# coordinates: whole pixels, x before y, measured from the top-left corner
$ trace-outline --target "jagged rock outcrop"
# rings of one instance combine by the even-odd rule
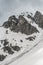
[[[18,22],[18,19],[13,15],[14,16],[10,16],[8,20],[9,21],[3,22],[5,23],[1,26],[5,26],[3,27],[8,28],[10,27],[11,28],[16,26]]]
[[[18,18],[18,19],[13,16],[9,17],[8,21],[3,24],[4,27],[7,28],[9,27],[11,31],[24,33],[25,34],[29,35],[35,32],[38,32],[38,30],[33,26],[29,23],[28,22],[21,14]]]
[[[9,17],[8,21],[12,21],[16,23],[18,23],[18,20],[15,15],[13,15]]]
[[[43,15],[38,11],[37,10],[34,16],[35,21],[39,26],[39,27],[43,28]]]
[[[38,30],[33,26],[29,23],[28,22],[24,17],[20,15],[18,20],[19,22],[17,25],[15,30],[13,31],[18,32],[19,32],[29,35],[35,32],[38,32]]]
[[[32,18],[32,16],[28,14],[27,17],[33,20],[34,22],[35,20],[33,16]]]
[[[0,61],[2,61],[7,57],[5,55],[0,55]]]

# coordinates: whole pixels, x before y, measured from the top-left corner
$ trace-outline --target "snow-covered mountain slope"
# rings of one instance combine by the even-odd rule
[[[9,57],[9,59],[13,58],[22,53],[33,47],[40,39],[41,33],[33,33],[32,35],[28,35],[20,33],[21,32],[17,33],[12,31],[8,29],[2,28],[4,27],[0,27],[1,34],[0,37],[0,55],[6,56],[5,57],[4,59],[1,57],[0,56],[0,61],[2,61],[3,59],[5,64],[5,62]],[[8,33],[6,33],[6,29],[8,31]],[[4,60],[5,58],[7,59],[5,60]],[[8,46],[8,50],[7,48]],[[1,30],[2,30],[2,31],[1,32]],[[13,56],[12,57],[12,55],[13,55]],[[2,58],[2,59],[1,60],[1,58]],[[0,62],[0,63],[1,63],[2,62]]]
[[[17,19],[15,16],[15,15],[9,17],[9,19],[5,22],[3,24],[0,28],[0,65],[4,65],[8,64],[7,65],[14,61],[15,60],[23,55],[29,51],[39,43],[42,39],[43,29],[42,29],[39,27],[38,26],[35,22],[34,17],[30,15],[26,14],[28,15],[19,15]],[[7,61],[8,61],[9,62],[7,62]]]
[[[8,65],[43,65],[43,37],[42,39],[36,47],[34,48],[29,52],[19,59],[15,61]]]

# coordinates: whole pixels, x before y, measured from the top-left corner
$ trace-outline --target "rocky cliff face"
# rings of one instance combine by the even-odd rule
[[[35,21],[38,25],[39,27],[43,28],[43,15],[38,11],[37,10],[34,16]]]
[[[30,45],[31,47],[36,44],[35,42],[37,42],[37,39],[39,39],[40,40],[40,38],[39,38],[40,36],[39,36],[41,32],[40,32],[39,27],[43,28],[43,15],[39,11],[37,11],[34,16],[31,16],[31,15],[27,14],[27,16],[25,16],[24,14],[23,15],[19,15],[17,19],[15,15],[11,16],[8,19],[6,22],[3,23],[2,27],[0,27],[0,32],[3,34],[0,34],[0,51],[1,53],[0,53],[0,61],[2,61],[9,56],[15,53],[17,54],[16,52],[19,52],[20,51],[21,52],[21,49],[24,52],[24,50],[26,50],[26,48],[28,48],[29,47],[30,48]],[[37,27],[37,25],[39,25],[39,27]],[[18,33],[18,32],[21,32],[21,33]],[[38,35],[37,32],[39,32]],[[26,34],[25,36],[24,34]],[[31,44],[32,41],[32,44]],[[38,23],[36,24],[36,23]],[[8,29],[8,28],[10,28]],[[22,34],[22,33],[24,33]],[[33,34],[31,35],[31,34]],[[36,25],[36,26],[35,25]],[[37,29],[38,29],[38,30]],[[1,31],[2,31],[2,32]],[[13,32],[12,32],[13,31]],[[35,33],[35,34],[34,34]],[[34,44],[33,43],[34,43]]]
[[[10,28],[10,30],[15,32],[19,32],[29,35],[35,32],[38,32],[38,30],[27,21],[24,17],[25,16],[19,15],[18,19],[13,15],[14,16],[10,16],[8,20],[9,21],[7,21],[2,25],[6,28]],[[30,15],[30,17],[27,18],[30,18],[33,22],[33,19]]]
[[[2,26],[6,27],[4,28],[8,28],[11,27],[9,28],[14,27],[17,25],[18,21],[18,19],[13,15],[14,16],[10,16],[8,20],[9,21],[4,22]]]
[[[19,16],[19,25],[18,25],[20,33],[21,32],[29,35],[35,32],[38,32],[38,30],[33,26],[29,23],[28,22],[23,16],[21,16],[23,17]]]

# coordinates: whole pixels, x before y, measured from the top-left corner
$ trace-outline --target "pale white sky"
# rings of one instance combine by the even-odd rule
[[[15,14],[19,12],[20,13],[22,11],[26,11],[33,12],[33,13],[37,10],[41,11],[43,14],[43,0],[0,0],[0,22],[4,21],[6,19],[11,15]]]

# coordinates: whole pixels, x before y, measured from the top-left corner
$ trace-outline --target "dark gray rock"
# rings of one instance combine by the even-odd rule
[[[14,16],[10,16],[12,17],[9,17],[8,21],[4,22],[4,24],[2,26],[6,27],[4,28],[9,28],[10,26],[11,29],[15,27],[17,25],[18,21],[18,19]]]
[[[9,17],[8,21],[12,21],[16,23],[18,23],[18,20],[15,15],[13,15]]]
[[[19,40],[22,42],[23,42],[23,40]]]
[[[4,60],[6,56],[2,55],[0,55],[0,61],[3,61]]]
[[[33,37],[33,36],[26,38],[26,40],[30,40],[31,41],[35,40],[36,36]]]
[[[2,44],[5,46],[9,44],[7,43],[9,43],[7,39],[3,39],[5,40],[0,40],[1,41],[1,45]]]
[[[1,48],[1,44],[0,46]]]
[[[36,24],[38,24],[39,27],[43,28],[43,15],[38,11],[37,10],[34,16],[34,17]]]
[[[18,20],[16,19],[15,16],[11,16],[11,17],[9,17],[8,21],[4,23],[3,25],[5,28],[7,27],[7,28],[10,28],[10,30],[18,33],[19,32],[29,35],[33,33],[36,32],[37,34],[38,30],[33,26],[30,23],[28,23],[28,21],[21,15],[18,17]],[[16,21],[17,23],[14,22],[14,20]],[[12,21],[13,18],[14,20]],[[17,20],[17,21],[16,20]],[[18,21],[18,22],[17,22]]]
[[[19,23],[19,24],[23,24],[27,22],[26,21],[25,19],[21,14],[18,19]]]
[[[11,22],[7,21],[5,22],[4,22],[2,26],[6,27],[4,28],[9,28],[10,27],[10,23]]]
[[[20,15],[18,21],[19,19],[19,22],[15,30],[15,32],[19,32],[29,35],[35,32],[37,33],[38,31],[36,28],[29,23],[28,22],[24,17]]]
[[[33,16],[32,18],[32,16],[28,14],[27,17],[33,20],[34,22],[35,20]]]
[[[18,46],[12,46],[13,50],[18,51],[20,50],[20,47]]]
[[[6,34],[8,34],[8,30],[6,30]]]
[[[8,43],[7,39],[3,40],[4,42],[3,46],[4,44],[4,46],[8,45],[9,41]]]
[[[14,53],[10,47],[8,46],[4,46],[3,50],[4,50],[5,53],[6,51],[10,54],[13,54]]]

